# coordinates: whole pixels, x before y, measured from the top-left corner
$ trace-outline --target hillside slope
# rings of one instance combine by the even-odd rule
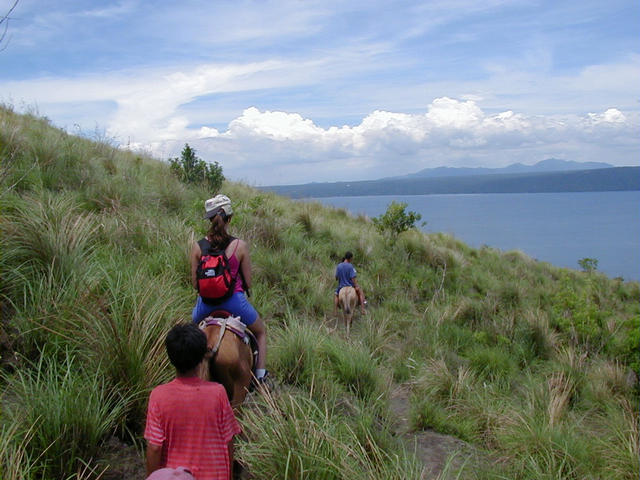
[[[556,267],[533,260],[520,253],[471,248],[448,235],[407,232],[394,239],[379,234],[368,220],[312,203],[296,202],[228,181],[222,188],[235,204],[231,232],[251,243],[254,274],[252,301],[268,324],[268,366],[278,384],[273,395],[255,396],[241,418],[247,436],[238,443],[237,455],[256,478],[413,479],[433,478],[431,461],[403,443],[407,431],[418,436],[433,430],[477,451],[473,461],[456,463],[440,477],[479,478],[638,478],[638,423],[637,352],[640,321],[640,285]],[[188,250],[190,243],[205,232],[201,205],[213,193],[200,186],[185,186],[172,176],[164,162],[113,148],[107,141],[80,139],[52,127],[46,120],[1,108],[0,115],[1,342],[0,477],[4,479],[69,478],[119,478],[123,456],[104,454],[106,445],[140,446],[146,401],[150,389],[172,376],[161,343],[168,328],[177,321],[188,321],[194,297],[189,281]],[[370,301],[368,316],[357,316],[349,339],[332,314],[333,271],[346,249],[353,251],[359,279]],[[393,395],[399,384],[406,393],[405,425],[400,436]]]

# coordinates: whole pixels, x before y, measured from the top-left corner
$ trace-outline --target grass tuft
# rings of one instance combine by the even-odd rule
[[[82,460],[87,461],[98,453],[101,441],[114,429],[122,413],[130,400],[117,391],[108,389],[108,385],[100,375],[87,373],[73,352],[66,350],[62,356],[43,351],[38,362],[16,371],[14,375],[4,374],[2,378],[13,395],[6,399],[6,414],[9,422],[15,425],[27,459],[38,459],[37,475],[43,478],[65,478],[68,473],[76,470]]]

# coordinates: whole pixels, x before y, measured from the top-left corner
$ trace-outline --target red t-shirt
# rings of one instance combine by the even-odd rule
[[[150,394],[144,438],[151,444],[162,447],[161,467],[175,468],[182,466],[190,470],[197,480],[228,480],[230,465],[228,446],[233,437],[242,431],[235,418],[223,386],[217,383],[208,382],[195,377],[178,377],[170,382],[156,387]]]

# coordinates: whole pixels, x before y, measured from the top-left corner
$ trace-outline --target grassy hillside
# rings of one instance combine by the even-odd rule
[[[634,479],[638,477],[638,346],[640,322],[640,285],[555,267],[532,260],[521,253],[471,248],[447,235],[406,232],[393,242],[379,235],[369,220],[315,204],[295,202],[239,184],[225,183],[222,189],[234,202],[232,233],[250,241],[255,274],[252,300],[268,324],[269,350],[268,366],[279,385],[274,395],[259,399],[241,417],[247,436],[236,448],[240,458],[259,479],[407,479],[434,478],[398,430],[390,392],[400,384],[409,394],[409,423],[414,434],[434,430],[467,442],[476,454],[467,462],[442,474],[464,478],[597,478]],[[104,445],[115,438],[142,451],[141,434],[149,389],[172,377],[162,344],[166,331],[175,321],[188,320],[195,296],[190,286],[187,256],[190,242],[205,232],[201,204],[215,192],[181,184],[161,161],[112,148],[108,141],[77,138],[55,129],[44,119],[0,108],[1,347],[0,474],[1,479],[107,479],[122,460],[106,458]],[[334,267],[346,249],[353,250],[360,280],[371,304],[368,316],[356,316],[350,340],[331,316]]]

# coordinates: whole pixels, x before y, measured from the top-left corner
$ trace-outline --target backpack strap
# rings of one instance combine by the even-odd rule
[[[211,244],[206,237],[204,237],[197,242],[199,246],[201,251],[201,255],[204,255],[208,253],[211,247]]]

